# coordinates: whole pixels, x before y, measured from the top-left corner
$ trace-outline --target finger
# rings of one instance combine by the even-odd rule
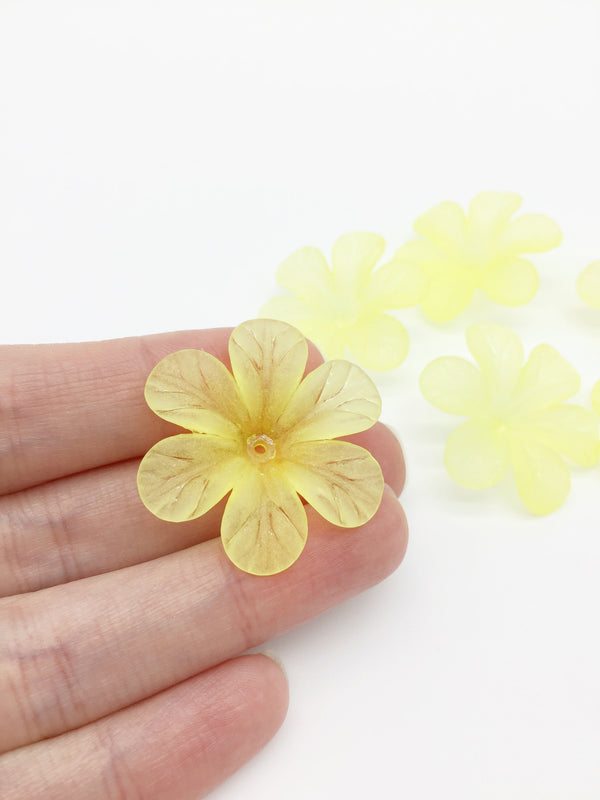
[[[0,759],[0,786],[7,786],[6,797],[19,800],[105,800],[109,797],[140,798],[147,800],[195,800],[205,795],[259,751],[276,732],[283,720],[287,707],[287,682],[280,668],[269,658],[258,655],[242,657],[225,663],[137,704],[75,731],[12,752]]]
[[[231,328],[181,332],[81,344],[6,346],[0,350],[0,494],[5,494],[88,469],[140,456],[155,442],[179,429],[160,419],[147,406],[144,399],[144,386],[150,370],[166,355],[179,349],[194,348],[205,350],[229,365],[227,346]],[[308,368],[313,369],[322,359],[311,346]]]
[[[23,593],[126,567],[180,550],[219,535],[224,500],[198,520],[175,524],[162,521],[150,513],[140,501],[136,486],[138,460],[132,460],[67,477],[0,498],[0,596]],[[396,438],[384,425],[377,423],[371,430],[346,438],[368,449],[381,464],[386,482],[399,494],[404,481],[405,467],[401,448]]]
[[[0,750],[6,750],[77,727],[138,701],[291,628],[383,579],[399,565],[406,547],[407,527],[401,508],[392,491],[386,490],[380,509],[368,523],[358,529],[337,529],[308,509],[310,535],[306,550],[288,571],[269,577],[257,577],[239,571],[227,560],[220,540],[211,540],[190,549],[129,568],[29,594],[0,601],[0,623],[7,632],[0,644],[0,713]]]
[[[348,441],[368,449],[380,464],[384,477],[385,482],[398,496],[403,492],[406,476],[406,468],[404,456],[400,442],[388,427],[381,422],[377,422],[371,429],[344,438]]]

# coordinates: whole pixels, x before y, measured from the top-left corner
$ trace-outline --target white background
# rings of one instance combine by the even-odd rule
[[[0,339],[8,343],[96,339],[173,329],[231,325],[256,316],[260,305],[277,291],[273,271],[294,248],[311,243],[328,252],[340,233],[370,229],[387,237],[389,255],[410,236],[414,218],[442,199],[464,203],[484,188],[517,191],[525,197],[523,211],[547,213],[560,223],[565,239],[559,250],[533,257],[543,277],[539,294],[525,309],[504,309],[480,297],[461,318],[443,327],[428,324],[417,309],[399,314],[412,336],[410,356],[399,370],[376,377],[384,398],[383,419],[398,431],[406,450],[409,474],[404,501],[412,532],[403,567],[382,585],[269,644],[287,666],[291,689],[290,713],[279,735],[256,759],[213,794],[221,800],[244,797],[265,800],[384,798],[487,800],[597,800],[600,796],[600,469],[573,469],[573,491],[564,507],[547,518],[532,518],[520,503],[511,480],[483,494],[461,489],[450,482],[441,463],[445,437],[459,421],[428,406],[418,393],[417,376],[431,357],[467,354],[463,329],[473,321],[505,321],[521,335],[527,350],[543,340],[555,345],[583,375],[579,402],[589,407],[590,388],[600,376],[600,315],[578,301],[574,280],[583,267],[600,257],[600,46],[599,0],[340,2],[335,0],[176,2],[20,2],[0,1]]]

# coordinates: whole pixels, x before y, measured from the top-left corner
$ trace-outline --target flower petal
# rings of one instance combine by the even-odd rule
[[[596,413],[596,414],[600,415],[600,380],[594,386],[592,392],[592,405]]]
[[[286,295],[273,298],[261,308],[260,316],[264,318],[283,320],[296,327],[321,350],[327,359],[342,358],[347,344],[346,327],[332,324],[331,315],[309,307],[309,305],[296,297]]]
[[[500,409],[506,407],[518,381],[524,356],[522,344],[516,334],[508,327],[492,323],[478,323],[470,325],[467,329],[466,334],[467,346],[480,367],[483,379],[486,384],[492,402]]]
[[[286,473],[296,489],[319,514],[333,524],[344,527],[354,527],[364,524],[374,515],[380,505],[384,487],[383,476],[378,462],[362,447],[343,441],[305,442],[294,444],[287,453]]]
[[[308,357],[308,348],[306,340],[296,328],[280,321],[260,319],[243,323],[232,331],[229,343],[229,351],[233,373],[244,403],[248,410],[253,422],[267,432],[291,398],[301,381]]]
[[[513,253],[531,253],[548,251],[558,246],[562,239],[562,233],[558,225],[547,216],[539,214],[525,214],[508,223],[498,240],[499,246],[506,251]]]
[[[326,260],[321,251],[313,247],[303,247],[291,254],[278,268],[276,272],[276,278],[280,286],[312,306],[322,304],[330,294],[332,287],[332,275]]]
[[[237,387],[229,370],[215,357],[203,351],[188,349],[171,353],[161,360],[151,372],[145,385],[145,398],[150,408],[159,416],[169,421],[198,433],[207,433],[235,438],[247,420],[247,413]]]
[[[312,317],[317,313],[315,307],[293,295],[280,295],[271,299],[264,304],[260,311],[260,318],[278,320],[280,320],[299,328],[303,333],[301,325],[303,321]]]
[[[506,434],[501,432],[489,422],[477,420],[469,420],[453,431],[447,441],[444,456],[444,461],[449,475],[458,484],[469,489],[486,489],[498,483],[504,477],[510,466],[509,450]]]
[[[580,377],[572,366],[550,345],[542,344],[533,349],[526,364],[521,371],[513,399],[513,411],[521,417],[559,405],[577,393],[580,387]]]
[[[475,287],[473,283],[465,280],[449,271],[445,274],[439,274],[431,278],[428,285],[427,292],[421,304],[422,311],[428,318],[435,322],[445,322],[453,319],[465,310],[471,301]]]
[[[405,328],[399,321],[387,314],[373,314],[362,318],[348,330],[348,345],[356,361],[367,368],[382,371],[394,369],[404,361],[408,352],[409,344],[408,335]]]
[[[426,275],[431,275],[442,269],[447,260],[447,256],[428,239],[413,239],[402,246],[397,250],[392,262],[410,263],[418,266],[424,271]]]
[[[468,225],[470,229],[477,229],[492,237],[497,236],[510,218],[518,209],[523,201],[519,194],[494,191],[486,191],[475,196],[469,205],[468,214]]]
[[[583,466],[594,466],[598,459],[600,444],[598,429],[598,420],[595,414],[580,406],[572,404],[563,404],[557,407],[546,410],[536,415],[534,423],[529,428],[529,434],[539,442],[559,451],[563,455]]]
[[[377,421],[381,411],[381,398],[373,382],[361,368],[346,361],[338,360],[324,363],[305,377],[279,421],[280,428],[288,433],[287,444],[339,437],[368,429]]]
[[[515,256],[487,270],[483,276],[480,287],[493,302],[509,306],[517,306],[529,303],[536,293],[539,285],[539,275],[535,267],[529,261]]]
[[[427,292],[427,277],[421,268],[414,263],[395,259],[379,268],[372,276],[367,288],[365,296],[365,303],[372,311],[379,311],[405,308],[419,304]]]
[[[489,405],[489,395],[480,371],[472,363],[461,358],[453,357],[441,357],[429,363],[422,372],[419,381],[420,388],[425,398],[433,405],[447,413],[471,417],[484,412]]]
[[[358,289],[365,284],[375,265],[385,250],[385,240],[377,234],[356,232],[343,235],[335,242],[332,252],[332,268],[338,287],[351,286]]]
[[[276,467],[261,472],[249,466],[237,480],[224,512],[221,529],[222,542],[228,557],[239,568],[254,575],[270,575],[283,571],[296,561],[304,548],[308,530],[306,513],[296,491],[292,488],[281,469]]]
[[[196,434],[180,434],[160,441],[147,452],[140,464],[137,480],[139,493],[143,503],[151,512],[161,519],[174,522],[178,522],[197,518],[214,506],[232,487],[245,462],[240,457],[240,445],[219,436]]]
[[[562,457],[552,449],[535,441],[524,438],[514,440],[510,447],[516,484],[519,494],[526,505],[533,513],[541,515],[550,513],[562,505],[568,496],[571,486],[571,480],[568,468]]]
[[[341,359],[344,355],[347,344],[347,327],[333,325],[330,318],[322,317],[313,317],[303,320],[302,325],[302,331],[308,339],[317,345],[326,359]]]
[[[600,261],[596,261],[584,269],[577,281],[577,291],[582,300],[589,305],[595,308],[600,308]]]
[[[438,204],[422,215],[415,221],[413,228],[416,233],[430,240],[439,248],[445,252],[454,256],[465,246],[466,220],[462,209],[457,203],[446,201]]]

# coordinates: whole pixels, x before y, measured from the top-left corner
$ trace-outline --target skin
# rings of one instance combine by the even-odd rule
[[[396,497],[402,490],[405,472],[400,444],[383,424],[348,439],[369,449],[381,463],[387,486],[379,512],[366,525],[349,531],[333,527],[308,507],[309,535],[305,552],[288,571],[265,579],[238,571],[224,555],[218,532],[224,501],[201,519],[176,525],[158,520],[145,509],[136,492],[136,472],[141,457],[156,441],[181,430],[157,418],[144,403],[143,388],[150,369],[167,353],[190,346],[206,350],[227,363],[228,328],[80,344],[0,347],[0,796],[20,800],[131,800],[186,800],[204,796],[256,753],[276,733],[287,711],[288,691],[284,673],[271,657],[241,654],[302,623],[385,578],[401,563],[406,547],[408,526]],[[312,349],[307,369],[313,369],[322,359]]]

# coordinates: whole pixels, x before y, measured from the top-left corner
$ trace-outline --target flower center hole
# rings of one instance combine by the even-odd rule
[[[259,434],[248,437],[247,442],[247,453],[254,462],[263,463],[272,460],[276,454],[276,448],[275,443],[270,437],[265,434]]]

